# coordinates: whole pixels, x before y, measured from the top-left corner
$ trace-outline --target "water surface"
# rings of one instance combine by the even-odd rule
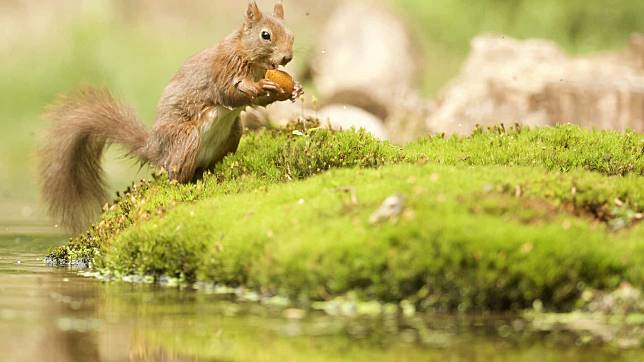
[[[49,267],[42,262],[48,249],[65,242],[64,237],[39,228],[0,228],[0,361],[310,361],[468,361],[472,360],[493,361],[634,361],[643,356],[636,351],[621,352],[598,346],[577,347],[575,335],[541,335],[525,331],[517,318],[433,316],[402,318],[393,316],[374,318],[333,318],[320,312],[309,312],[303,315],[301,311],[239,302],[232,296],[215,295],[193,290],[116,282],[105,282],[80,276],[76,270]]]

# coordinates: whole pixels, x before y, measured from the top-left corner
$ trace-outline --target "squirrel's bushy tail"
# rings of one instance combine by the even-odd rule
[[[75,232],[80,231],[94,221],[102,206],[107,201],[101,160],[105,146],[114,143],[124,145],[130,154],[136,156],[143,162],[149,161],[145,151],[148,138],[148,132],[129,107],[123,105],[115,100],[108,91],[91,88],[86,88],[74,94],[63,97],[49,109],[45,116],[52,123],[40,152],[40,173],[43,198],[47,202],[51,216],[57,219],[63,227]]]

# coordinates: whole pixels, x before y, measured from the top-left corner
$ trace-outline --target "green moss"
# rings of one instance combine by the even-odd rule
[[[579,283],[601,289],[615,287],[624,277],[641,284],[642,245],[635,240],[644,238],[641,228],[618,236],[607,231],[605,226],[555,211],[544,224],[522,221],[523,203],[500,201],[507,198],[495,190],[503,189],[507,179],[540,186],[534,189],[570,189],[574,175],[563,176],[556,180],[542,178],[541,171],[526,169],[510,170],[500,167],[454,169],[442,166],[397,165],[360,173],[350,170],[336,171],[302,182],[273,186],[261,191],[224,196],[176,208],[164,218],[130,229],[115,240],[106,261],[108,268],[124,274],[167,274],[214,281],[230,285],[243,285],[269,292],[313,299],[356,291],[363,297],[391,301],[406,299],[453,308],[481,307],[499,309],[527,305],[540,298],[549,305],[565,305],[577,296]],[[408,212],[397,221],[380,225],[369,225],[369,216],[388,195],[402,192],[409,199]],[[635,184],[615,179],[614,195],[635,193]],[[339,188],[347,184],[355,189],[359,203],[348,205]],[[498,210],[472,212],[471,208],[486,202],[507,208],[499,215]],[[477,195],[476,202],[467,202],[462,195]],[[488,183],[495,186],[487,195],[483,191]]]
[[[638,287],[644,286],[644,226],[641,222],[643,205],[644,136],[633,133],[596,132],[565,126],[545,129],[479,130],[470,138],[429,138],[401,149],[373,139],[363,133],[339,133],[318,129],[296,134],[269,132],[245,136],[239,151],[222,162],[215,172],[194,185],[177,185],[162,177],[135,185],[110,208],[96,226],[53,256],[93,259],[100,268],[117,275],[140,274],[177,277],[187,281],[199,280],[257,289],[265,293],[287,295],[298,301],[318,300],[351,292],[362,298],[394,302],[409,300],[419,308],[478,309],[504,310],[529,306],[538,298],[548,307],[566,309],[584,288],[610,289],[626,279]],[[373,225],[368,219],[386,197],[400,193],[407,199],[405,212],[389,221]]]
[[[261,134],[252,134],[245,137],[239,151],[232,157],[226,158],[217,168],[215,172],[217,180],[221,182],[247,177],[253,177],[261,179],[263,183],[280,182],[303,178],[320,173],[333,168],[370,167],[378,167],[388,163],[402,160],[403,154],[400,149],[392,145],[376,141],[370,136],[364,132],[352,133],[333,132],[325,129],[314,128],[307,130],[294,130],[291,134],[281,131],[272,131]],[[303,131],[307,132],[306,136]]]
[[[458,164],[483,166],[492,165],[544,167],[548,170],[565,172],[579,168],[608,175],[624,175],[629,174],[644,175],[644,135],[630,131],[623,133],[612,131],[589,131],[570,125],[553,128],[540,128],[525,130],[517,127],[507,130],[502,126],[486,129],[478,128],[472,136],[467,138],[455,137],[446,138],[442,136],[427,138],[406,147],[407,153],[420,155],[433,163],[452,165]]]

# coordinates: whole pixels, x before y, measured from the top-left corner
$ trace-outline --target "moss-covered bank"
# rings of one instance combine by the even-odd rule
[[[431,137],[402,148],[379,142],[362,133],[336,133],[319,129],[290,133],[268,132],[245,136],[238,153],[227,158],[214,173],[193,186],[169,183],[164,177],[138,183],[120,197],[91,230],[51,254],[56,261],[84,260],[113,275],[141,274],[182,278],[253,288],[269,294],[283,294],[301,301],[325,299],[354,291],[359,297],[392,302],[407,300],[422,308],[505,309],[527,307],[538,299],[550,308],[566,309],[585,288],[612,289],[625,280],[640,288],[644,285],[644,223],[640,223],[644,206],[644,138],[643,134],[585,131],[568,125],[556,128],[479,130],[469,138]],[[376,223],[371,216],[387,197],[399,194],[393,213]]]

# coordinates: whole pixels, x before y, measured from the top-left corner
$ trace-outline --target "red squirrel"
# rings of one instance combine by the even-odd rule
[[[40,170],[42,193],[51,214],[64,228],[78,232],[93,222],[107,198],[101,165],[101,158],[106,145],[121,144],[138,160],[165,169],[170,179],[184,184],[198,179],[205,171],[210,170],[227,155],[236,151],[242,134],[240,114],[247,106],[265,106],[277,101],[294,100],[302,94],[302,88],[298,83],[292,93],[285,93],[276,82],[263,78],[266,71],[286,65],[292,60],[294,36],[284,23],[284,8],[281,1],[275,4],[273,16],[262,14],[254,0],[248,4],[243,25],[214,47],[205,50],[188,59],[164,90],[159,103],[154,127],[149,131],[130,108],[115,100],[107,90],[86,88],[72,95],[62,97],[44,115],[52,123],[40,153]]]

